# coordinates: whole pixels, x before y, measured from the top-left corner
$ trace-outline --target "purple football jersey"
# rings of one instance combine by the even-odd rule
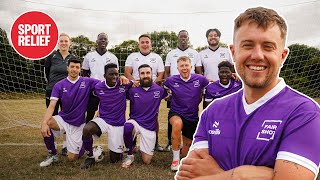
[[[128,97],[130,101],[130,119],[131,119],[135,120],[138,124],[144,128],[153,131],[157,130],[156,129],[156,125],[158,114],[160,103],[163,98],[167,97],[167,94],[165,90],[161,87],[154,83],[153,83],[151,87],[147,90],[143,89],[142,87],[130,88],[128,92]]]
[[[118,80],[116,85],[114,86],[116,87],[108,87],[105,81],[99,83],[95,85],[94,94],[100,99],[99,110],[99,116],[107,123],[113,126],[123,126],[125,122],[126,100],[126,93],[131,86],[132,86],[132,82],[129,83],[131,84],[125,85],[120,85],[120,81]]]
[[[233,93],[237,91],[242,88],[242,82],[240,81],[236,81],[232,78],[231,80],[230,78],[230,83],[228,87],[226,88],[221,85],[219,80],[214,82],[214,83],[209,84],[206,88],[205,95],[205,100],[207,101],[211,101],[217,98],[220,98]]]
[[[207,86],[209,82],[204,76],[196,74],[191,74],[190,79],[186,81],[181,78],[180,75],[175,75],[168,78],[165,80],[164,85],[172,91],[172,96],[171,107],[170,111],[177,113],[183,116],[186,120],[194,122],[197,122],[199,119],[198,113],[199,109],[199,103],[201,102],[202,98],[202,92],[203,88]]]
[[[66,78],[58,82],[54,87],[50,98],[57,99],[61,99],[62,105],[62,110],[58,113],[62,118],[65,122],[78,127],[82,124],[86,122],[85,118],[85,114],[89,98],[89,94],[93,92],[94,86],[100,81],[92,78],[80,77],[74,84],[68,79]]]
[[[276,159],[283,159],[297,163],[309,169],[315,173],[318,171],[318,167],[320,160],[320,140],[319,142],[320,132],[318,129],[320,126],[320,110],[318,105],[308,98],[293,90],[283,83],[285,85],[272,95],[274,88],[256,102],[250,105],[246,104],[243,94],[243,90],[229,96],[216,100],[202,113],[200,122],[198,126],[192,148],[201,148],[206,143],[209,150],[209,154],[214,157],[217,162],[225,171],[243,165],[267,166],[274,169]]]

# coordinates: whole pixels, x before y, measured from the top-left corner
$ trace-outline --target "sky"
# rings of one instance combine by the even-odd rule
[[[64,32],[73,37],[80,35],[85,35],[95,42],[97,35],[101,32],[106,32],[109,37],[109,48],[122,42],[130,39],[137,40],[140,34],[156,31],[173,31],[177,33],[183,29],[188,30],[191,43],[194,48],[207,45],[205,34],[206,30],[212,28],[218,28],[222,33],[221,42],[229,44],[232,43],[233,23],[234,19],[242,12],[251,7],[263,6],[274,9],[280,13],[286,20],[289,28],[287,44],[299,43],[320,48],[320,0],[242,0],[235,1],[223,0],[219,1],[207,0],[133,0],[118,0],[114,1],[88,0],[79,0],[75,1],[67,0],[0,0],[0,28],[5,30],[10,38],[10,29],[16,18],[23,13],[32,10],[37,10],[42,11],[48,14],[54,19],[58,26],[60,32]]]

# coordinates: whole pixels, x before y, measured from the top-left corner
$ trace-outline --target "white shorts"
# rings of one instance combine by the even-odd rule
[[[91,121],[97,124],[101,130],[102,133],[108,133],[108,146],[109,150],[110,150],[117,153],[122,153],[123,151],[124,143],[123,136],[124,126],[113,126],[107,123],[102,119],[98,117],[91,120]]]
[[[65,133],[66,133],[67,150],[72,153],[75,154],[79,154],[80,151],[83,143],[82,139],[83,129],[85,125],[85,123],[84,123],[79,127],[71,125],[64,121],[61,116],[57,115],[52,117],[56,120],[56,121],[60,129],[60,131],[58,131],[52,130],[53,133],[55,137],[59,136]]]
[[[156,141],[156,133],[155,131],[151,131],[140,126],[135,120],[131,119],[130,119],[126,121],[126,123],[130,123],[134,125],[135,133],[134,137],[135,135],[136,137],[139,133],[140,135],[140,150],[145,153],[149,155],[153,155],[154,150]]]

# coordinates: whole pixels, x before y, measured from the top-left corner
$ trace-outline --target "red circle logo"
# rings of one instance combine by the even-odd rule
[[[48,15],[42,12],[36,11],[31,11],[23,14],[18,17],[13,24],[11,30],[11,41],[16,52],[25,58],[35,60],[41,59],[49,55],[55,48],[57,44],[58,40],[58,29],[56,24],[54,20]]]

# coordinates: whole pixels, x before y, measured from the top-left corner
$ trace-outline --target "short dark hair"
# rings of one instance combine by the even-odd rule
[[[99,39],[99,36],[103,34],[105,34],[107,38],[108,38],[108,37],[107,33],[103,32],[102,32],[97,35],[97,39]]]
[[[209,34],[213,31],[215,31],[217,33],[218,37],[221,37],[221,32],[216,28],[212,29],[208,29],[206,32],[206,36],[208,39]]]
[[[139,36],[138,41],[139,39],[139,42],[142,37],[146,37],[150,39],[151,41],[151,39],[150,35],[146,34],[143,34]]]
[[[139,72],[141,68],[146,68],[147,67],[151,69],[152,72],[152,67],[150,65],[146,64],[143,64],[139,66],[138,70]]]
[[[71,57],[68,62],[68,66],[69,66],[71,62],[76,63],[77,64],[78,62],[81,66],[81,60],[79,58],[75,57]]]
[[[178,37],[180,34],[180,33],[185,32],[189,35],[187,30],[180,30],[178,33]]]
[[[234,34],[245,22],[251,23],[249,24],[254,23],[258,26],[256,27],[262,28],[265,30],[271,26],[276,25],[278,25],[279,28],[281,33],[281,38],[286,39],[287,31],[287,26],[285,21],[275,10],[262,7],[256,7],[254,8],[250,8],[248,9],[244,12],[239,15],[234,21]]]
[[[219,63],[218,66],[219,71],[221,67],[228,67],[232,72],[232,67],[233,65],[228,61],[223,61]]]
[[[104,71],[106,75],[108,69],[113,68],[118,68],[116,64],[112,63],[110,63],[106,65],[105,64]]]

